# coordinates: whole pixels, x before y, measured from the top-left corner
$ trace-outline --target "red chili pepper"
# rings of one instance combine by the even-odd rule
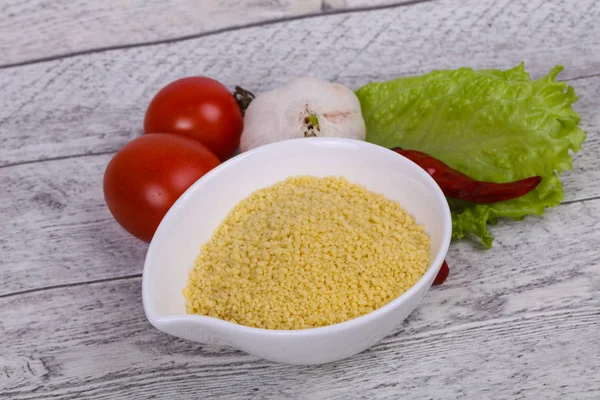
[[[433,285],[441,285],[447,278],[449,274],[449,268],[447,263],[444,259],[444,261],[435,279],[434,280]]]
[[[405,150],[401,148],[394,148],[392,150],[406,157],[417,164],[430,174],[442,190],[447,197],[482,203],[489,203],[511,199],[523,196],[536,188],[541,181],[543,177],[536,176],[512,182],[504,183],[500,183],[486,182],[475,180],[451,167],[426,153],[415,150]]]

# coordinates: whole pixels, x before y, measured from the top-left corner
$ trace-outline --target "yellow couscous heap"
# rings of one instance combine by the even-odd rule
[[[341,178],[334,177],[320,178],[300,175],[255,192],[235,206],[202,249],[189,276],[189,282],[184,291],[188,313],[207,315],[248,326],[272,329],[299,329],[323,326],[341,322],[363,315],[386,304],[410,288],[426,272],[430,259],[430,239],[421,226],[397,203]]]

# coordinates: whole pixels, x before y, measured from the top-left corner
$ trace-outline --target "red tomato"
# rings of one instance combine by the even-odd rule
[[[120,225],[137,238],[149,242],[164,215],[185,190],[206,173],[220,164],[219,159],[201,143],[183,136],[167,134],[153,134],[139,137],[126,144],[112,159],[107,166],[104,177],[104,194],[109,210]]]
[[[234,97],[226,87],[217,81],[207,77],[188,77],[174,81],[160,90],[152,100],[146,112],[144,123],[144,133],[172,133],[183,134],[197,140],[206,146],[223,161],[231,157],[238,147],[243,128],[243,118],[239,107]]]

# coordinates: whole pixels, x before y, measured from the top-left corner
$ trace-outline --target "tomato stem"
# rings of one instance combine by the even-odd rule
[[[257,97],[251,92],[238,86],[235,86],[235,91],[232,93],[237,102],[243,115],[251,102]]]

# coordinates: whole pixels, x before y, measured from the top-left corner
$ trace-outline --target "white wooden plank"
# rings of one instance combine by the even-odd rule
[[[10,399],[41,399],[56,396],[64,399],[93,398],[184,398],[211,397],[276,399],[288,396],[303,398],[336,399],[456,398],[501,399],[530,398],[559,399],[565,398],[596,399],[600,394],[600,337],[596,334],[600,321],[600,257],[597,252],[600,236],[595,229],[600,215],[600,199],[586,202],[561,206],[542,221],[528,219],[519,227],[503,224],[497,230],[500,235],[499,245],[490,251],[475,251],[464,241],[453,247],[450,258],[453,273],[443,286],[433,288],[399,331],[370,350],[350,359],[329,365],[312,367],[290,367],[268,363],[228,348],[202,346],[172,338],[158,332],[145,321],[142,310],[139,278],[61,288],[0,298],[0,351],[3,363],[0,375],[0,392]]]
[[[2,218],[0,229],[0,295],[16,291],[140,273],[147,245],[128,234],[115,223],[104,203],[102,188],[102,177],[110,156],[94,156],[52,162],[22,165],[18,167],[0,169],[0,214]]]
[[[228,349],[204,348],[168,338],[155,332],[148,324],[142,323],[138,313],[121,325],[104,319],[90,326],[87,332],[80,328],[59,334],[66,341],[53,346],[37,346],[20,356],[5,352],[7,362],[6,373],[10,378],[3,393],[11,399],[44,399],[56,396],[62,399],[167,398],[185,399],[198,398],[266,399],[299,398],[335,399],[460,398],[501,399],[528,398],[560,399],[565,398],[596,399],[599,393],[597,359],[598,336],[593,334],[599,315],[592,310],[584,309],[530,314],[519,319],[499,320],[434,331],[421,331],[415,334],[397,334],[368,351],[348,360],[325,366],[298,368],[270,364]],[[89,315],[100,315],[96,305],[91,305]],[[92,329],[107,329],[103,335],[92,335]],[[42,329],[42,333],[57,334],[51,329]],[[118,305],[109,300],[104,305]],[[131,288],[120,286],[119,291]],[[585,346],[591,351],[581,351]]]
[[[0,165],[82,154],[115,151],[141,131],[144,111],[151,98],[161,86],[183,76],[199,74],[213,76],[231,87],[238,84],[259,92],[278,86],[297,76],[312,75],[345,83],[355,88],[370,81],[426,72],[438,68],[452,68],[461,66],[509,68],[524,60],[534,76],[545,74],[557,63],[567,66],[562,79],[598,74],[600,70],[600,26],[600,3],[590,0],[581,0],[575,8],[570,3],[557,0],[483,0],[442,0],[382,10],[318,17],[223,33],[175,43],[106,52],[0,70]],[[574,82],[579,93],[585,89],[584,81]]]
[[[166,40],[275,20],[342,10],[403,3],[409,0],[304,0],[300,1],[256,0],[166,0],[154,1],[135,0],[124,2],[116,0],[99,2],[58,0],[7,0],[0,5],[0,65],[11,64],[100,48],[115,47]]]

